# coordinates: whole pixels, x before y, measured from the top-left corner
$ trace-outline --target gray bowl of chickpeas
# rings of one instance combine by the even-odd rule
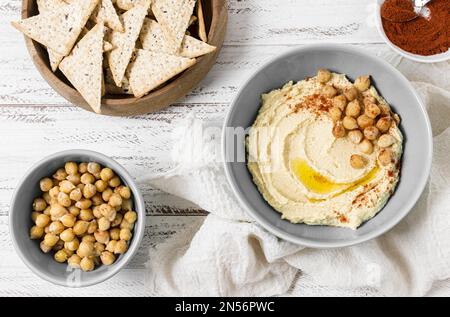
[[[145,222],[145,206],[143,198],[133,179],[123,167],[111,158],[97,152],[85,150],[69,150],[54,154],[36,163],[19,183],[13,196],[10,211],[10,235],[17,252],[27,266],[39,276],[55,284],[72,287],[82,287],[97,284],[113,276],[128,263],[137,251],[144,234]]]

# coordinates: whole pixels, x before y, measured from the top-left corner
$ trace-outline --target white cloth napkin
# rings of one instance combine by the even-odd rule
[[[427,65],[410,62],[389,53],[384,56],[411,80],[426,104],[432,122],[434,139],[434,158],[430,181],[419,202],[407,217],[391,231],[376,239],[356,246],[331,250],[317,250],[304,248],[279,239],[266,231],[250,219],[238,204],[226,180],[220,160],[220,128],[224,118],[206,122],[191,117],[178,124],[176,144],[173,157],[177,158],[177,168],[163,175],[150,175],[145,178],[152,186],[190,201],[210,212],[204,221],[200,220],[184,231],[179,232],[157,248],[150,251],[146,281],[146,288],[149,295],[169,296],[207,296],[340,295],[366,296],[371,295],[419,296],[424,295],[450,295],[450,200],[450,98],[449,85],[450,63]]]

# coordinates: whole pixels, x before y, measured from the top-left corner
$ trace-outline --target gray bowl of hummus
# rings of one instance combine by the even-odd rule
[[[406,78],[388,63],[359,49],[347,45],[308,45],[288,52],[265,64],[244,84],[233,103],[224,124],[223,149],[227,178],[237,198],[249,214],[266,229],[281,238],[305,246],[317,248],[343,247],[373,239],[395,226],[414,207],[427,182],[432,162],[432,132],[427,112],[420,98]]]

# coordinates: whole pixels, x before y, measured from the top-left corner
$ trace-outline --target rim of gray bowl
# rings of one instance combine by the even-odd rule
[[[57,152],[45,157],[31,166],[25,173],[18,183],[13,193],[11,201],[9,216],[9,227],[10,235],[14,248],[21,259],[31,271],[43,279],[54,284],[66,287],[74,288],[78,288],[90,286],[101,283],[109,279],[118,273],[121,269],[125,267],[134,256],[138,250],[143,238],[145,230],[145,203],[142,195],[133,178],[121,164],[106,155],[95,151],[82,149],[74,149]],[[109,167],[123,179],[131,189],[135,202],[135,210],[138,214],[138,217],[143,217],[144,221],[142,221],[140,226],[136,226],[134,230],[134,236],[126,253],[121,256],[116,263],[112,264],[109,268],[108,274],[104,276],[98,277],[94,275],[88,279],[78,284],[64,284],[49,273],[47,274],[37,268],[32,264],[19,246],[13,229],[13,215],[14,211],[18,193],[20,188],[25,184],[27,179],[31,172],[39,168],[45,164],[54,160],[62,158],[69,155],[91,156],[107,162]],[[95,270],[91,273],[95,273]]]
[[[387,232],[397,225],[411,210],[415,205],[423,192],[428,181],[431,169],[433,150],[433,145],[431,124],[426,109],[420,96],[406,77],[393,66],[386,61],[361,49],[342,44],[310,44],[297,48],[291,49],[271,59],[258,68],[242,85],[235,97],[225,118],[222,131],[222,157],[227,180],[236,198],[250,216],[265,229],[276,236],[285,240],[302,246],[319,249],[328,249],[346,247],[362,243],[373,239]],[[229,164],[226,159],[226,128],[233,113],[237,110],[236,103],[242,93],[250,82],[264,69],[273,63],[290,55],[294,54],[298,54],[311,49],[339,50],[363,55],[370,59],[376,59],[385,66],[397,74],[404,83],[413,93],[419,104],[425,119],[429,137],[428,148],[429,154],[428,163],[425,167],[427,178],[423,181],[415,195],[405,206],[402,213],[400,213],[384,226],[381,226],[368,235],[349,242],[324,243],[298,237],[283,231],[279,228],[266,221],[258,212],[252,209],[238,191],[238,186],[230,170]]]

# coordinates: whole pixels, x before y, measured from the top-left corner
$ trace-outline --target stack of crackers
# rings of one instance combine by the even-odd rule
[[[101,113],[101,98],[106,94],[132,94],[136,97],[141,97],[160,86],[196,63],[197,57],[213,52],[216,48],[208,44],[201,1],[197,0],[37,0],[39,14],[11,24],[29,37],[47,47],[50,66],[53,71],[60,70],[79,92],[96,113]],[[199,39],[190,35],[187,29],[196,23]]]

